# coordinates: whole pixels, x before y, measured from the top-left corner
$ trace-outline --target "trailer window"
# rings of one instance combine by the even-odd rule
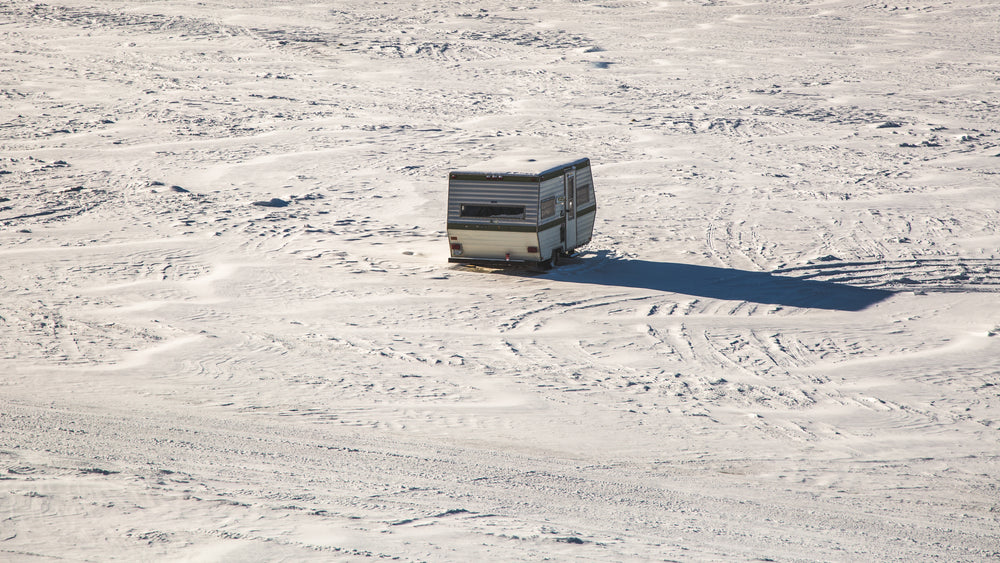
[[[590,202],[589,193],[589,184],[581,184],[576,190],[576,195],[577,205],[581,205]]]
[[[550,197],[540,202],[540,219],[544,220],[555,215],[556,208],[555,205],[556,201],[555,197]]]
[[[477,218],[510,218],[523,219],[525,214],[525,206],[519,206],[489,205],[473,204],[461,204],[460,217]]]

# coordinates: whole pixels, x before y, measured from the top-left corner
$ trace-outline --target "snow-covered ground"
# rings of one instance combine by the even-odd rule
[[[774,0],[518,0],[381,2],[6,0],[0,4],[0,553],[2,561],[557,560],[981,561],[1000,558],[1000,6],[989,0]],[[594,240],[577,259],[548,273],[488,272],[448,264],[444,232],[447,171],[511,155],[593,159],[599,205]]]

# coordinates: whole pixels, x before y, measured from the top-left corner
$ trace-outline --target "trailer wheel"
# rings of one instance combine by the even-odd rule
[[[561,252],[558,250],[554,250],[549,261],[550,267],[556,267],[559,265]]]

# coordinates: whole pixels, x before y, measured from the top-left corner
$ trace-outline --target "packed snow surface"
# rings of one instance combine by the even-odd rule
[[[989,0],[773,0],[517,0],[385,2],[6,0],[0,6],[0,559],[7,561],[344,561],[647,560],[722,561],[984,561],[1000,555],[1000,4]],[[445,225],[447,173],[487,161],[569,161],[583,156],[593,161],[598,208],[594,240],[576,258],[550,272],[494,271],[449,264]]]

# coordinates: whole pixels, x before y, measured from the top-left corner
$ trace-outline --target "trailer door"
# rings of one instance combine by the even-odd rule
[[[577,238],[576,229],[575,194],[575,170],[570,169],[564,174],[565,200],[565,222],[564,226],[565,236],[564,240],[565,244],[565,249],[569,250],[575,247]]]

